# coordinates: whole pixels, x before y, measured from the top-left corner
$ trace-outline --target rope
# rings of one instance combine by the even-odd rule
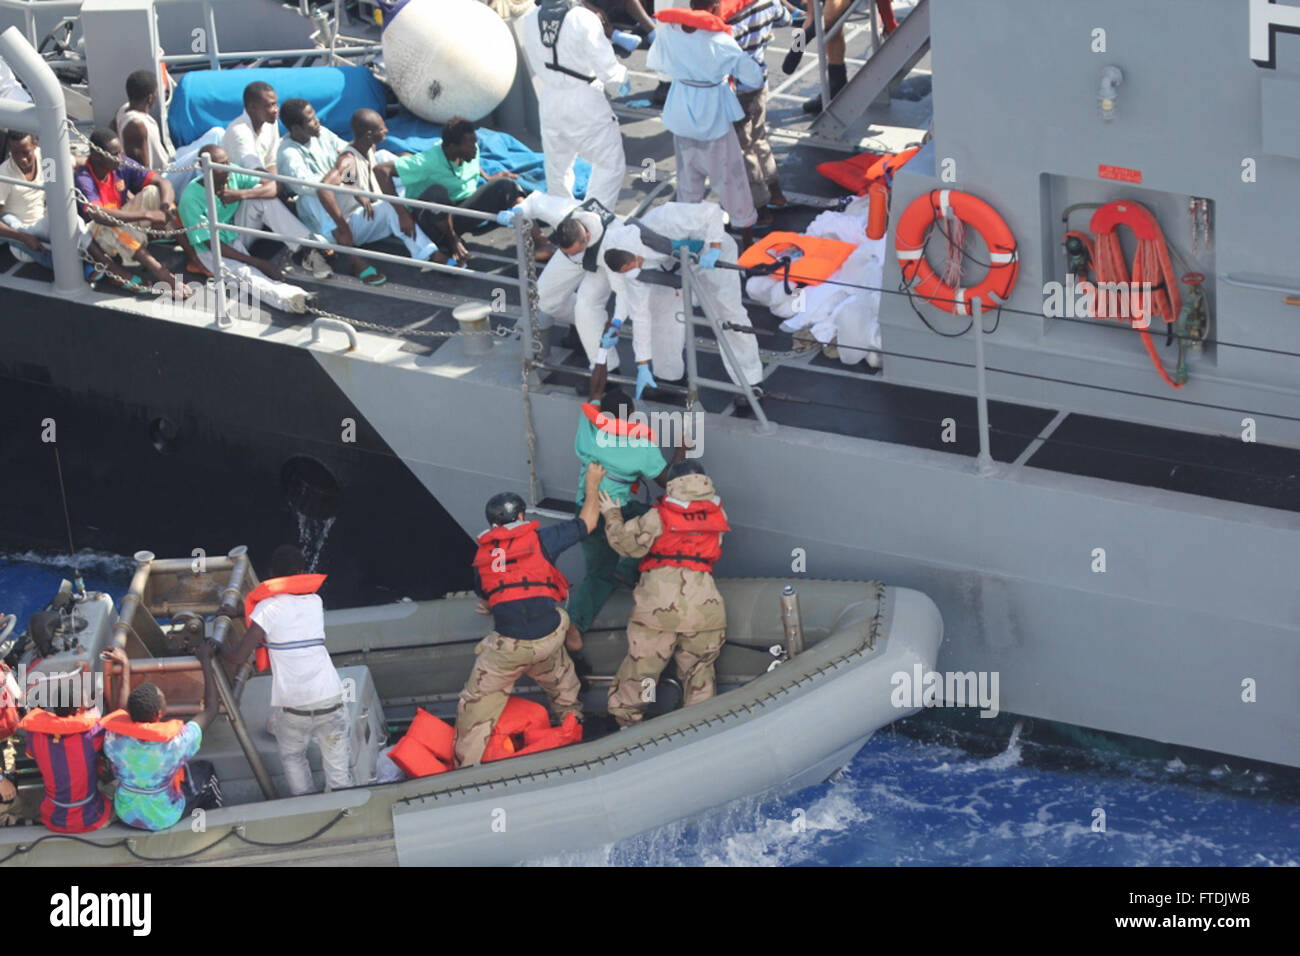
[[[325,834],[351,813],[347,810],[340,810],[331,820],[314,832],[304,837],[288,841],[274,842],[254,840],[239,832],[240,827],[232,827],[214,841],[194,851],[174,856],[150,857],[137,852],[133,846],[138,838],[126,837],[107,843],[98,842],[81,836],[69,834],[49,833],[40,837],[31,843],[19,845],[0,859],[0,866],[19,854],[29,853],[44,842],[58,840],[72,841],[105,850],[123,848],[133,857],[141,861],[163,863],[178,862],[194,858],[217,846],[232,836],[249,845],[267,848],[282,848],[300,845],[314,840]]]

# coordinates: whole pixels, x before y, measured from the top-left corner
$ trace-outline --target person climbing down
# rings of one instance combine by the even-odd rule
[[[454,750],[456,767],[478,764],[518,677],[529,675],[548,695],[553,713],[562,718],[570,713],[582,719],[579,679],[563,644],[570,622],[560,603],[567,597],[568,583],[553,562],[558,555],[592,532],[598,518],[596,490],[606,472],[599,464],[591,464],[584,475],[586,503],[576,518],[541,530],[537,521],[524,521],[526,506],[520,495],[504,491],[488,500],[485,511],[490,527],[478,537],[478,549],[473,560],[477,593],[485,600],[493,619],[493,629],[475,648],[476,660],[458,700]]]
[[[607,334],[591,377],[590,400],[582,405],[575,440],[575,453],[584,466],[595,461],[604,467],[606,474],[599,487],[620,507],[623,518],[632,519],[645,513],[649,507],[632,497],[642,481],[656,480],[660,485],[666,484],[670,467],[682,459],[687,451],[685,439],[676,450],[672,462],[666,464],[653,435],[644,425],[629,424],[628,418],[635,409],[633,399],[620,389],[605,390],[607,371],[604,352],[613,345],[617,329]],[[570,624],[565,643],[581,675],[591,672],[581,653],[584,634],[618,586],[633,588],[638,580],[637,561],[619,556],[605,538],[603,516],[590,534],[581,540],[586,574],[569,596],[568,609]],[[580,508],[586,504],[585,488],[580,487],[577,503]]]
[[[608,711],[623,729],[640,723],[653,696],[646,693],[658,679],[669,659],[674,659],[684,691],[683,707],[709,700],[715,693],[715,663],[725,642],[726,611],[711,570],[721,554],[721,540],[729,525],[713,484],[698,460],[686,459],[669,469],[667,493],[645,514],[626,522],[612,496],[601,493],[600,507],[610,546],[621,555],[640,559],[641,578],[634,593],[635,604],[627,626],[628,653],[610,686]]]

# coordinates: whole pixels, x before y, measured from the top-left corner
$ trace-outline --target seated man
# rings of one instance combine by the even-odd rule
[[[151,113],[158,99],[158,79],[154,70],[145,69],[132,72],[125,81],[127,100],[117,111],[114,123],[122,142],[124,154],[143,167],[163,174],[172,184],[178,196],[198,172],[196,166],[199,150],[206,145],[214,145],[221,142],[225,131],[219,127],[212,127],[194,141],[179,150],[175,149]]]
[[[92,257],[115,276],[130,292],[146,289],[140,278],[118,270],[113,260],[116,256],[125,264],[138,263],[159,283],[172,286],[178,296],[185,296],[189,293],[179,277],[170,274],[148,250],[151,228],[164,228],[173,219],[176,209],[174,191],[170,181],[124,158],[119,137],[109,129],[98,128],[90,136],[91,150],[86,163],[75,169],[74,184],[79,193],[79,212],[90,224],[91,241],[88,248]]]
[[[326,790],[336,790],[353,786],[350,753],[351,728],[341,680],[326,648],[323,605],[317,592],[326,575],[306,574],[303,553],[297,546],[283,545],[272,554],[270,574],[245,600],[247,629],[242,642],[224,653],[227,660],[240,665],[264,645],[272,675],[273,732],[290,792],[294,796],[313,792],[312,777],[306,754],[313,739],[320,747]]]
[[[28,711],[18,728],[26,733],[26,749],[40,769],[45,791],[40,808],[40,821],[50,830],[63,833],[84,833],[98,829],[112,821],[112,806],[97,787],[99,761],[105,741],[104,728],[88,701],[82,699],[82,681],[76,677],[57,682],[49,677],[28,692]],[[118,685],[118,707],[126,706],[130,682],[129,661],[123,649],[115,648],[104,653],[103,660],[117,663],[121,669]]]
[[[263,169],[273,173],[277,172],[277,156],[281,138],[278,127],[279,107],[276,92],[268,83],[258,81],[246,85],[243,94],[244,111],[228,125],[220,145],[231,158],[230,164],[250,169]]]
[[[371,109],[358,110],[351,119],[354,143],[346,143],[321,123],[314,109],[305,99],[291,99],[284,103],[280,114],[291,134],[281,142],[277,163],[284,174],[300,179],[379,192],[374,175],[375,147],[387,138],[388,132],[382,117]],[[289,189],[298,195],[298,213],[309,227],[340,245],[357,246],[392,236],[401,237],[411,257],[427,261],[438,249],[418,227],[413,238],[403,233],[396,208],[388,203],[340,193],[291,185]],[[358,256],[350,256],[354,275],[369,285],[381,285],[387,278]]]
[[[385,193],[398,195],[392,177],[400,178],[408,198],[497,214],[511,209],[523,199],[523,192],[515,181],[518,176],[506,170],[483,178],[480,168],[478,144],[473,122],[457,116],[443,125],[443,136],[422,153],[405,155],[393,161],[378,164],[375,168],[376,177]],[[419,227],[439,246],[433,261],[444,263],[452,260],[463,265],[468,261],[468,251],[459,236],[464,233],[478,235],[497,227],[498,221],[420,210],[418,218]],[[399,210],[403,233],[413,235],[414,220],[404,207]]]
[[[249,251],[244,237],[232,231],[219,230],[219,242],[227,274],[256,288],[259,296],[277,308],[296,313],[305,313],[310,296],[302,288],[283,282],[283,273],[273,263],[253,256]],[[209,273],[214,274],[216,269],[209,244],[210,239],[207,199],[204,180],[200,177],[188,185],[180,201],[180,218],[187,231],[182,237],[182,242]],[[263,183],[248,174],[213,170],[213,182],[217,192],[216,210],[219,223],[238,223],[240,208],[255,200],[248,198],[273,187],[274,183]],[[222,147],[206,146],[200,152],[209,156],[214,163],[228,164],[228,159]]]
[[[213,688],[213,648],[205,641],[197,651],[204,673],[205,698],[203,710],[190,721],[166,720],[166,700],[162,691],[153,683],[144,683],[130,693],[126,706],[105,717],[106,738],[103,751],[111,762],[119,782],[113,805],[120,820],[130,826],[153,831],[167,829],[195,810],[217,809],[222,803],[218,779],[210,761],[192,759],[199,751],[204,731],[218,712],[219,699]]]
[[[48,220],[41,171],[42,158],[37,138],[23,131],[9,130],[5,137],[8,148],[8,157],[0,166],[0,176],[26,180],[35,184],[30,188],[0,181],[0,239],[8,243],[15,257],[24,262],[35,262],[52,269],[52,257],[45,244],[49,238]]]

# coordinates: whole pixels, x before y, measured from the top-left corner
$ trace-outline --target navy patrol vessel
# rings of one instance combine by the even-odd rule
[[[733,403],[707,314],[695,317],[690,379],[653,408],[703,410],[705,459],[733,522],[720,572],[730,576],[877,578],[930,595],[947,623],[938,666],[948,672],[997,672],[1003,712],[1295,767],[1300,765],[1300,610],[1293,581],[1300,553],[1300,278],[1292,255],[1300,236],[1288,198],[1300,187],[1300,5],[1252,0],[918,2],[896,5],[900,25],[885,38],[868,2],[844,20],[851,80],[814,118],[799,103],[826,80],[813,49],[788,77],[778,66],[795,39],[784,29],[770,50],[773,138],[787,189],[834,198],[814,166],[864,151],[921,150],[895,174],[878,307],[880,368],[844,364],[817,348],[801,350],[764,307],[750,307],[767,367],[759,401]],[[387,286],[294,277],[320,296],[314,318],[271,312],[225,321],[206,308],[159,312],[155,303],[85,286],[80,277],[9,263],[0,278],[0,399],[6,464],[0,540],[6,547],[65,547],[61,481],[76,545],[128,554],[142,545],[176,555],[243,539],[256,555],[300,537],[331,575],[328,607],[434,597],[469,585],[468,562],[489,493],[515,489],[550,518],[571,511],[577,473],[571,445],[586,362],[536,310],[527,236],[502,230],[472,242],[474,277],[386,261]],[[121,2],[156,17],[156,35],[80,33],[83,0],[0,0],[4,57],[54,32],[49,64],[65,82],[66,108],[80,128],[117,110],[123,65],[110,65],[97,97],[95,50],[128,45],[132,70],[155,49],[188,50],[196,23],[219,33],[220,47],[163,57],[173,70],[345,62],[383,66],[368,3]],[[1148,337],[1175,389],[1158,373],[1132,324],[1085,316],[1065,304],[1080,266],[1066,240],[1110,203],[1142,205],[1159,225],[1205,308],[1174,336],[1155,321]],[[1003,304],[977,317],[937,308],[909,284],[895,239],[900,218],[919,197],[947,206],[956,193],[990,203],[1013,236],[1018,275]],[[653,109],[620,106],[630,170],[620,214],[671,198],[672,144]],[[533,143],[524,83],[496,116],[497,125]],[[819,210],[795,205],[775,213],[777,228],[800,232]],[[963,282],[978,282],[990,251],[971,236]],[[502,335],[457,335],[456,308]],[[636,52],[633,102],[655,84]],[[57,424],[58,467],[42,429]],[[37,94],[30,58],[14,67]],[[1134,238],[1120,233],[1125,260],[1134,257]]]

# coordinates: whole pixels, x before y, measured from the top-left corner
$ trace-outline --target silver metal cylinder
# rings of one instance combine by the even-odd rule
[[[782,622],[785,634],[787,654],[791,658],[802,652],[804,645],[801,617],[797,593],[792,585],[786,585],[783,589],[780,600]]]

